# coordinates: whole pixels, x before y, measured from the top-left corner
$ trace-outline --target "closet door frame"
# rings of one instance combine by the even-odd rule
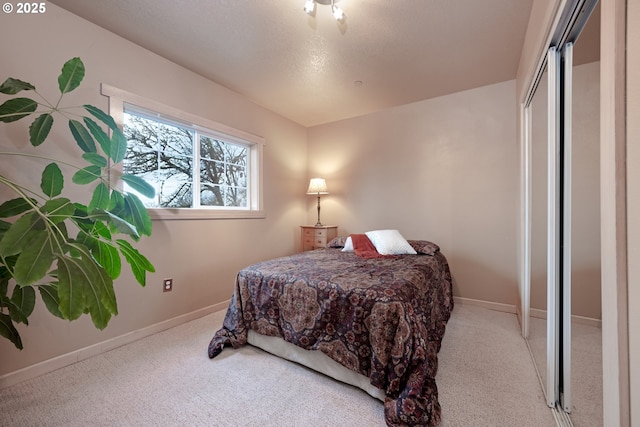
[[[554,46],[548,50],[547,59],[548,66],[547,147],[547,287],[547,322],[546,345],[547,354],[546,391],[547,404],[551,407],[555,406],[559,398],[560,379],[559,374],[560,370],[559,357],[560,348],[558,340],[560,333],[558,317],[560,313],[560,300],[559,296],[560,282],[561,260],[559,256],[561,223],[560,219],[561,183],[560,177],[562,156],[560,155],[561,141],[561,99],[559,91],[561,84],[561,75],[560,71],[561,59],[560,54]]]
[[[561,151],[563,158],[561,163],[562,175],[562,242],[561,249],[563,262],[560,294],[561,302],[561,349],[560,396],[559,402],[568,414],[571,410],[571,390],[572,308],[571,304],[572,298],[572,200],[572,115],[573,83],[573,43],[566,43],[562,51],[562,83],[563,87],[562,98],[563,130]]]

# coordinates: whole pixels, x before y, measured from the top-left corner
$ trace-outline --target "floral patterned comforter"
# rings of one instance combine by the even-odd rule
[[[343,252],[335,248],[326,248],[262,262],[248,267],[238,273],[235,289],[222,328],[216,332],[208,347],[209,358],[214,358],[227,344],[236,348],[246,344],[248,328],[264,335],[280,337],[304,349],[321,351],[347,368],[369,377],[371,384],[385,391],[385,420],[389,426],[412,425],[439,425],[441,412],[435,379],[437,368],[437,355],[453,305],[451,276],[446,258],[437,250],[430,255],[400,255],[384,258],[366,259],[357,257],[353,252]]]

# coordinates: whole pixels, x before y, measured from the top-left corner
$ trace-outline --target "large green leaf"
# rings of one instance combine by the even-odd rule
[[[79,231],[74,241],[76,243],[85,246],[91,250],[96,246],[96,237],[89,233],[90,229],[83,226]]]
[[[33,146],[39,146],[44,142],[48,135],[52,127],[54,120],[53,115],[46,113],[39,116],[31,125],[29,129],[30,141]]]
[[[88,210],[92,211],[96,209],[106,209],[108,206],[110,197],[110,193],[109,189],[105,183],[101,182],[95,188],[90,202],[88,206]]]
[[[101,155],[97,153],[84,153],[82,156],[85,160],[93,165],[100,167],[106,167],[108,164],[108,160]]]
[[[110,244],[101,241],[97,241],[95,246],[91,252],[95,258],[110,276],[114,280],[119,277],[121,270],[121,259],[117,249]]]
[[[23,249],[17,259],[14,271],[14,277],[17,283],[21,286],[25,286],[32,285],[43,278],[50,269],[54,259],[52,244],[49,233],[42,231],[29,241],[29,243]]]
[[[84,117],[83,119],[86,126],[95,139],[101,147],[103,152],[108,156],[110,156],[111,150],[111,141],[109,137],[103,130],[95,121],[88,117]]]
[[[81,241],[81,244],[83,238],[82,233],[85,233],[89,235],[93,235],[93,230],[96,223],[96,219],[89,217],[86,212],[81,209],[76,209],[76,212],[72,220],[78,227],[80,230],[76,239]],[[78,217],[79,215],[83,215],[83,218]]]
[[[9,257],[4,260],[8,261],[4,265],[0,265],[0,295],[6,295],[7,293],[9,280],[12,276],[7,267],[7,266],[16,264],[12,259],[16,257]]]
[[[61,194],[64,184],[64,179],[61,171],[59,167],[56,163],[51,163],[46,166],[42,174],[41,183],[41,188],[44,194],[50,197],[55,197]]]
[[[113,287],[113,281],[105,269],[100,266],[90,254],[86,248],[81,248],[81,259],[85,261],[87,265],[93,268],[93,273],[94,279],[85,289],[85,293],[88,309],[94,324],[98,329],[104,329],[107,325],[112,314],[117,316],[117,306],[114,288]]]
[[[47,218],[54,223],[57,223],[62,221],[73,216],[75,212],[76,208],[74,204],[70,200],[66,198],[58,198],[47,201],[40,209],[41,212],[47,215]]]
[[[29,203],[29,201],[22,198],[17,198],[4,202],[0,207],[0,218],[7,218],[15,216],[32,209],[32,204]],[[36,204],[36,200],[30,199],[31,203]]]
[[[82,185],[90,183],[100,178],[102,173],[102,170],[99,166],[91,165],[79,170],[72,176],[72,180],[75,184]]]
[[[108,210],[113,214],[120,216],[124,212],[125,204],[123,194],[117,191],[112,191],[108,207]]]
[[[146,272],[155,272],[155,268],[148,259],[144,256],[128,242],[119,238],[116,242],[118,245],[122,254],[131,267],[134,276],[140,285],[145,286],[146,282]]]
[[[132,236],[134,238],[139,238],[140,236],[135,226],[113,213],[109,211],[105,211],[100,209],[95,209],[89,217],[95,220],[102,220],[108,223],[114,231]]]
[[[28,319],[17,304],[9,297],[4,295],[0,295],[0,307],[5,307],[9,310],[9,314],[13,321],[17,323],[23,323],[28,325]]]
[[[110,158],[116,163],[122,162],[126,154],[127,144],[127,140],[123,133],[118,129],[113,131],[112,130],[111,145],[111,149]]]
[[[16,305],[11,300],[7,294],[7,291],[0,293],[0,312],[2,308],[9,307],[13,305]]]
[[[80,204],[82,203],[75,202],[74,204],[76,211],[75,210],[73,221],[82,226],[86,225],[92,228],[93,222],[89,217],[88,210],[87,206]]]
[[[154,187],[149,184],[142,178],[134,175],[128,174],[123,174],[120,178],[125,182],[135,191],[148,198],[153,198],[155,195],[155,191]]]
[[[16,286],[13,291],[11,299],[17,309],[19,309],[19,313],[9,307],[10,315],[14,321],[23,323],[28,325],[28,318],[33,312],[35,305],[35,289],[31,286],[24,287]]]
[[[8,78],[0,86],[0,92],[8,95],[12,95],[18,93],[23,90],[35,90],[35,86],[27,82],[22,81],[18,79]]]
[[[57,230],[58,234],[62,240],[63,238],[64,242],[69,241],[69,236],[66,224],[66,222],[62,221],[64,222],[58,222],[55,226],[56,231]],[[72,218],[73,221],[76,218]],[[56,240],[60,240],[57,237]]]
[[[79,258],[75,258],[65,255],[57,255],[58,275],[58,288],[59,306],[60,312],[65,319],[70,320],[74,320],[80,317],[83,313],[86,305],[84,291],[84,283],[92,281],[91,269],[86,268]]]
[[[83,63],[78,56],[69,60],[64,64],[58,79],[59,89],[62,94],[70,92],[77,88],[83,80],[85,73],[85,68]]]
[[[38,232],[37,227],[38,221],[34,219],[34,212],[29,212],[24,215],[15,222],[12,225],[0,241],[0,254],[4,257],[20,253],[31,238]]]
[[[150,236],[152,231],[152,222],[149,213],[140,200],[136,195],[129,193],[124,195],[125,204],[125,208],[129,215],[124,218],[133,224],[141,235]]]
[[[96,148],[95,143],[91,135],[81,122],[74,120],[69,120],[69,127],[74,138],[78,146],[85,152],[97,152]]]
[[[0,313],[0,335],[10,340],[15,346],[17,348],[21,350],[23,349],[23,345],[19,334],[13,323],[11,318],[8,314]]]
[[[3,237],[7,230],[9,230],[9,229],[12,224],[6,221],[2,220],[0,220],[0,239],[1,241]]]
[[[113,131],[119,130],[119,128],[114,120],[112,116],[109,115],[100,109],[94,106],[87,104],[82,106],[91,114],[99,120],[105,124]],[[104,153],[107,153],[106,149]]]
[[[95,237],[99,236],[109,241],[113,240],[112,239],[112,235],[109,229],[104,223],[100,221],[96,221],[92,230],[92,235],[97,236]]]
[[[89,104],[84,104],[83,106],[85,110],[87,110],[94,117],[109,127],[109,129],[114,130],[119,129],[118,126],[111,116],[103,111],[99,108]]]
[[[58,257],[58,293],[60,300],[60,310],[64,317],[70,320],[76,319],[84,312],[90,313],[94,325],[99,329],[105,329],[112,314],[117,314],[117,308],[115,304],[115,294],[113,290],[113,282],[106,272],[92,259],[86,248],[76,248],[82,255],[78,258],[63,256]]]
[[[7,123],[19,120],[33,113],[37,108],[37,104],[34,100],[27,98],[13,98],[0,105],[0,122],[3,122]]]
[[[42,299],[49,312],[55,316],[63,319],[59,306],[60,304],[57,289],[57,284],[48,284],[46,285],[37,286],[39,291]]]
[[[98,289],[90,295],[100,298],[96,301],[90,300],[90,312],[95,326],[100,329],[104,329],[106,327],[111,315],[118,315],[117,302],[113,285],[113,280],[106,270],[96,264],[97,270],[97,280],[93,283]],[[103,308],[105,308],[108,314],[108,316],[103,315]]]

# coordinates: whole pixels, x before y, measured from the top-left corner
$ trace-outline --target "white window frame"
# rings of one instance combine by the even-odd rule
[[[238,142],[248,145],[248,166],[249,176],[247,200],[248,206],[244,208],[214,207],[180,208],[147,208],[152,219],[159,220],[204,219],[226,219],[265,218],[263,204],[263,155],[265,143],[264,138],[200,117],[106,84],[101,83],[101,93],[109,98],[109,112],[122,130],[125,105],[133,106],[132,110],[140,109],[148,113],[154,112],[161,119],[185,123],[207,135],[213,135],[231,143]]]

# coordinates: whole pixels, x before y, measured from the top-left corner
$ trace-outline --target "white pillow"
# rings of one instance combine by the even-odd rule
[[[373,230],[365,233],[369,239],[373,244],[378,252],[383,255],[417,254],[413,248],[399,232],[398,230]]]
[[[342,250],[342,252],[353,252],[354,250],[354,249],[351,236],[348,236],[345,240],[344,246]]]

